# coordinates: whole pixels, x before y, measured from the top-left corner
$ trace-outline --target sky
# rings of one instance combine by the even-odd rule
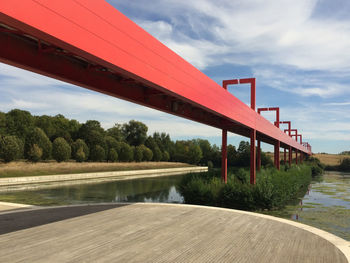
[[[257,107],[280,107],[280,120],[291,120],[293,127],[303,134],[303,140],[309,142],[313,147],[313,152],[339,153],[350,149],[350,15],[350,1],[346,0],[178,0],[108,0],[108,2],[171,49],[198,68],[219,84],[225,79],[252,77],[257,78]],[[150,109],[9,66],[0,63],[0,111],[6,112],[15,108],[27,110],[36,115],[55,115],[59,113],[82,122],[92,119],[99,120],[104,128],[110,128],[116,123],[125,123],[132,119],[139,120],[147,124],[150,135],[155,131],[168,132],[173,139],[205,138],[214,143],[221,145],[221,134],[220,130]],[[245,87],[236,86],[229,89],[231,93],[249,105],[250,93]],[[244,138],[230,133],[228,142],[236,145]],[[274,114],[263,112],[265,118],[274,121]],[[263,144],[263,149],[272,151],[272,147]]]

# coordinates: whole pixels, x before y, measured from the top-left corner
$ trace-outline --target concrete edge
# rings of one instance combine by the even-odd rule
[[[143,176],[145,177],[151,175],[172,175],[184,173],[199,172],[204,172],[208,171],[208,167],[193,166],[195,167],[166,168],[158,169],[130,170],[126,171],[122,171],[90,173],[70,174],[50,175],[44,176],[18,177],[0,178],[0,187],[13,186],[17,185],[30,184],[43,183],[52,182],[84,180],[95,179],[111,178],[118,177],[128,177],[131,179],[137,176],[140,178]]]
[[[219,210],[223,210],[223,211],[239,213],[267,219],[272,220],[290,225],[309,232],[318,236],[326,240],[332,244],[342,252],[349,263],[350,263],[350,242],[343,239],[339,237],[320,229],[307,225],[289,220],[268,215],[260,214],[258,213],[239,210],[225,208],[206,206],[183,204],[159,203],[132,203],[123,202],[119,203],[98,203],[78,204],[74,205],[54,206],[39,207],[37,206],[31,206],[31,209],[25,210],[12,210],[4,211],[0,212],[0,215],[4,214],[17,213],[28,211],[50,209],[70,207],[92,206],[97,205],[111,205],[115,204],[116,206],[121,205],[141,205],[150,206],[154,205],[161,206],[172,206],[176,207],[180,206],[198,208],[202,209]]]
[[[37,208],[38,206],[24,204],[14,203],[8,202],[4,202],[0,201],[0,205],[9,206],[19,208]]]

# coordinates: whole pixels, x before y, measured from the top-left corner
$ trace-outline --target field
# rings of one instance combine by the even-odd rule
[[[319,154],[314,154],[313,157],[315,157],[319,159],[323,164],[332,166],[337,165],[339,165],[342,159],[346,158],[350,158],[350,155],[331,154],[323,154],[317,153]],[[280,160],[283,160],[284,156],[284,154],[282,151],[280,154]],[[267,155],[271,157],[272,161],[273,159],[273,153],[268,152]],[[293,160],[295,157],[295,153],[293,153]],[[288,159],[288,151],[287,153],[287,161]]]
[[[346,155],[330,154],[314,154],[313,157],[315,157],[319,159],[323,164],[332,166],[337,165],[339,165],[342,159],[343,160],[345,158],[350,158],[350,155]]]
[[[13,162],[5,164],[6,163],[0,164],[0,177],[36,176],[41,175],[69,174],[77,173],[100,172],[115,171],[130,170],[153,169],[169,168],[188,167],[192,165],[182,163],[168,162],[152,162],[130,163],[100,163],[88,162],[84,163],[68,162],[56,163],[58,162],[42,162],[38,163],[22,162]]]

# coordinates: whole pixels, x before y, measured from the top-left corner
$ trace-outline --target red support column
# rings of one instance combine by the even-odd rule
[[[302,164],[303,160],[303,154],[304,153],[300,152],[300,164]]]
[[[221,148],[222,156],[222,164],[221,173],[222,179],[226,184],[227,182],[227,131],[228,130],[224,129],[222,131],[222,150]],[[224,80],[223,83],[223,88],[227,90],[227,86],[230,85],[235,85],[239,83],[237,79],[232,79],[234,80]]]
[[[289,165],[291,168],[292,160],[292,148],[293,147],[289,146],[289,151],[288,152],[289,156],[288,161],[289,161]]]
[[[256,130],[251,130],[250,139],[250,184],[255,184],[256,182],[256,149],[255,145],[256,135]]]
[[[261,169],[261,142],[259,139],[257,142],[257,170],[260,171]]]
[[[274,164],[276,168],[276,169],[280,170],[280,141],[278,141],[275,143],[274,152],[274,160],[275,160]]]
[[[284,148],[284,165],[286,165],[286,148]]]
[[[222,150],[221,148],[222,154],[222,169],[221,171],[222,179],[226,184],[227,182],[227,131],[228,130],[224,129],[222,131]]]

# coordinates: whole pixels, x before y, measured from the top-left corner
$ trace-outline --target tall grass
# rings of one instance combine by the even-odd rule
[[[290,201],[305,193],[311,181],[313,174],[315,175],[320,171],[314,168],[317,164],[310,163],[302,165],[289,167],[283,165],[280,171],[273,168],[262,169],[257,175],[256,185],[249,185],[249,170],[245,169],[233,170],[229,171],[228,179],[228,183],[224,184],[221,180],[220,175],[220,170],[215,170],[199,174],[189,174],[183,177],[179,187],[180,191],[184,197],[186,203],[223,207],[246,210],[251,210],[274,209],[283,207]]]

